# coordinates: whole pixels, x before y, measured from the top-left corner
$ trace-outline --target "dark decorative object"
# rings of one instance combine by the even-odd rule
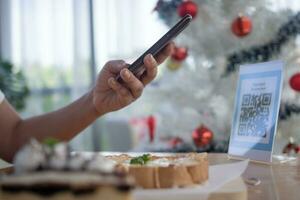
[[[17,110],[22,110],[25,106],[25,100],[26,98],[29,94],[29,90],[24,76],[22,72],[20,71],[15,71],[14,67],[11,63],[3,61],[0,60],[0,90],[4,93],[6,98]]]
[[[177,9],[181,4],[182,6],[183,0],[158,0],[158,1],[155,8],[154,7],[154,11],[157,11],[160,18],[168,25],[172,25],[172,22],[175,20],[172,20],[174,16],[175,17],[177,18],[179,17],[177,14]]]
[[[203,147],[196,147],[193,143],[183,142],[179,143],[175,146],[171,148],[158,148],[150,149],[150,151],[155,152],[173,152],[177,153],[196,152],[200,152],[198,153],[205,152],[223,153],[227,153],[228,151],[229,140],[213,140],[210,144]]]
[[[280,107],[279,115],[279,119],[282,120],[286,120],[292,116],[292,114],[300,114],[300,107],[298,105],[289,103],[283,103]]]

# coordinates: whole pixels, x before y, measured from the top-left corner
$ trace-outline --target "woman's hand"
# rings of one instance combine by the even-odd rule
[[[140,97],[142,93],[145,86],[149,83],[156,77],[157,71],[157,66],[163,62],[171,53],[174,47],[173,43],[171,43],[163,49],[161,53],[154,58],[153,56],[149,54],[144,57],[144,66],[146,70],[141,77],[137,78],[134,74],[127,69],[128,64],[121,60],[110,61],[105,64],[99,75],[95,86],[93,90],[93,103],[100,116],[108,112],[118,110],[128,105]],[[123,78],[123,83],[119,83],[115,78],[120,72],[122,80]]]

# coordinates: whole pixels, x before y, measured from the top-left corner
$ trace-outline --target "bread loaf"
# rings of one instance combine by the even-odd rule
[[[130,164],[130,160],[136,158],[125,154],[114,156],[110,156],[107,158],[112,159],[118,163],[128,174],[134,177],[137,186],[144,188],[163,188],[182,187],[186,187],[194,185],[203,183],[208,180],[208,164],[207,153],[190,153],[186,154],[178,154],[175,156],[159,156],[149,155],[149,161],[143,165],[139,164]]]

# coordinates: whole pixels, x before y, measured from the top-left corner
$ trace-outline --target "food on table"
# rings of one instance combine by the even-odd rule
[[[118,155],[114,156],[108,156],[106,157],[118,163],[118,166],[121,171],[124,171],[134,177],[137,186],[144,188],[162,188],[183,187],[192,186],[196,184],[201,184],[208,180],[208,165],[207,153],[189,153],[187,154],[177,154],[174,156],[157,156],[149,154],[144,154],[140,156],[133,157],[129,155],[125,154]]]
[[[73,154],[68,150],[68,146],[64,143],[58,143],[54,144],[53,141],[46,144],[41,144],[33,139],[29,144],[22,148],[16,156],[14,161],[15,173],[0,178],[0,199],[11,200],[35,200],[39,199],[56,200],[84,200],[105,200],[109,199],[120,200],[131,200],[131,191],[134,185],[133,179],[127,174],[119,170],[115,161],[106,158],[98,154],[90,156],[86,156],[79,154]]]

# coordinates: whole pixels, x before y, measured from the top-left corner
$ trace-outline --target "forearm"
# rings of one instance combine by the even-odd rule
[[[93,104],[93,98],[91,92],[83,96],[79,99],[71,104],[59,110],[43,115],[23,120],[18,123],[15,128],[12,135],[11,155],[7,156],[10,158],[14,155],[17,150],[31,138],[34,138],[41,141],[45,139],[50,137],[58,139],[64,141],[68,141],[93,122],[96,118],[100,116],[101,114],[97,112]]]

